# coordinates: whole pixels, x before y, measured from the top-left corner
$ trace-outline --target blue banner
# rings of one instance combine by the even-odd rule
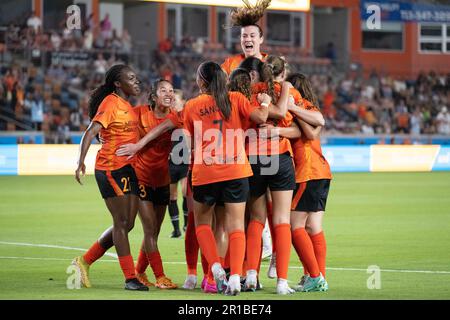
[[[432,168],[433,171],[449,171],[450,169],[450,147],[447,147],[441,146],[438,154]]]
[[[372,6],[376,6],[381,9],[381,21],[408,22],[425,22],[446,23],[450,23],[450,6],[436,5],[427,5],[407,2],[386,0],[361,0],[360,4],[361,16],[361,20],[366,21],[376,13],[368,7]]]
[[[18,146],[16,145],[3,145],[1,146],[0,147],[0,175],[17,175],[18,173]]]
[[[346,147],[334,146],[323,146],[323,153],[330,165],[332,172],[370,172],[370,146],[350,146]]]

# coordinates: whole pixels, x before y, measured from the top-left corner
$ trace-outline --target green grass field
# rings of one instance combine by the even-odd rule
[[[131,292],[123,290],[123,277],[117,261],[107,255],[92,266],[90,275],[93,285],[91,289],[70,290],[66,288],[66,270],[73,257],[82,253],[69,248],[87,248],[112,222],[92,176],[86,178],[84,187],[80,187],[71,176],[46,177],[0,177],[0,299],[221,299],[225,300],[244,299],[421,299],[450,299],[450,173],[390,173],[350,174],[336,174],[331,187],[324,228],[326,233],[328,248],[328,279],[330,290],[325,293],[297,293],[288,297],[275,295],[275,281],[266,277],[267,262],[263,262],[261,281],[264,285],[264,289],[255,293],[243,293],[237,297],[225,297],[221,295],[206,295],[198,289],[192,292],[180,289],[168,291],[151,288],[149,292]],[[169,238],[171,230],[170,219],[166,217],[160,236],[159,244],[167,275],[181,286],[185,279],[184,240]],[[381,289],[368,290],[367,285],[368,276],[367,267],[374,264],[381,268]],[[288,279],[293,286],[298,281],[300,273],[298,260],[293,249]],[[138,221],[130,236],[135,259],[142,237],[142,229]],[[18,244],[24,244],[61,246],[66,248],[53,248]]]

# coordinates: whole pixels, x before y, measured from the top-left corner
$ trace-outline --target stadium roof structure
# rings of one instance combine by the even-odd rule
[[[187,0],[140,0],[143,1],[156,2],[173,3],[186,4],[209,5],[216,6],[237,7],[242,6],[243,3],[242,0]],[[272,0],[272,3],[269,9],[276,10],[299,11],[310,11],[310,0]],[[257,2],[254,0],[250,0],[251,3]]]

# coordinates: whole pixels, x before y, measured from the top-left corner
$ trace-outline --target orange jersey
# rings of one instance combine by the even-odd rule
[[[231,104],[231,113],[228,120],[224,119],[212,96],[204,94],[188,101],[185,106],[184,113],[184,124],[185,128],[190,134],[193,139],[194,154],[194,162],[192,170],[192,184],[195,186],[248,177],[253,174],[245,152],[244,141],[243,120],[248,119],[256,107],[251,105],[247,98],[239,92],[229,92],[229,96]]]
[[[135,159],[127,160],[127,156],[116,156],[115,153],[119,146],[130,143],[136,143],[139,139],[138,118],[129,102],[114,94],[110,94],[102,101],[95,116],[92,120],[101,124],[103,128],[100,131],[100,135],[104,141],[100,149],[97,154],[95,169],[100,170],[116,170],[124,166],[134,162]]]
[[[320,139],[312,140],[307,139],[303,134],[302,137],[298,139],[292,140],[292,145],[294,153],[295,173],[296,183],[302,183],[310,180],[327,179],[332,179],[332,176],[329,164],[323,155],[321,147]],[[303,108],[307,110],[319,111],[316,107],[311,104],[307,99],[303,99]]]
[[[242,61],[246,58],[244,54],[238,54],[227,58],[221,66],[224,71],[229,75],[237,68],[238,68]],[[262,53],[262,57],[264,57],[260,60],[264,62],[268,55],[264,53]]]
[[[156,188],[168,185],[170,182],[169,167],[168,158],[172,148],[171,131],[169,131],[164,133],[156,139],[147,144],[137,155],[135,166],[136,173],[139,181],[142,184]],[[182,127],[182,120],[177,112],[171,110],[164,118],[157,118],[149,105],[135,107],[135,111],[139,119],[139,126],[142,137],[150,131],[168,119],[178,128]]]
[[[268,139],[262,138],[257,137],[257,139],[249,139],[249,141],[246,145],[246,151],[248,155],[271,155],[282,154],[289,152],[291,156],[293,155],[291,145],[289,139],[281,137],[275,140]],[[267,123],[272,125],[275,127],[289,127],[292,125],[293,117],[288,111],[285,116],[282,120],[268,119]],[[252,105],[258,105],[257,97],[258,93],[267,93],[268,88],[266,83],[261,83],[263,82],[252,85],[252,97],[251,101]],[[275,94],[279,96],[281,92],[281,85],[275,82]],[[253,128],[257,130],[257,125]]]

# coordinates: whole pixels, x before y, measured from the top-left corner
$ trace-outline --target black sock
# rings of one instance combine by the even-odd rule
[[[186,227],[188,222],[188,209],[187,204],[186,197],[183,197],[183,204],[184,220],[184,227]]]
[[[178,207],[177,202],[176,200],[170,200],[169,207],[169,214],[171,218],[171,221],[175,232],[179,232],[179,211]]]

